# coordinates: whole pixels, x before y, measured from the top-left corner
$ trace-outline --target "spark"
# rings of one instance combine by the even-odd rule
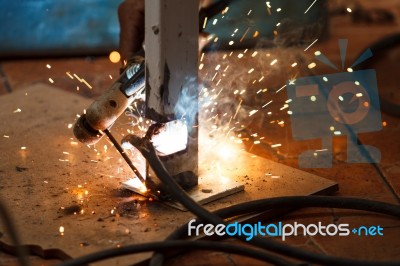
[[[326,82],[328,82],[328,78],[327,77],[323,77],[323,80]]]
[[[261,143],[261,141],[254,141],[254,144],[257,145]]]
[[[214,19],[213,21],[213,25],[216,25],[218,21],[218,19]]]
[[[274,60],[269,64],[272,66],[279,61],[276,59]]]
[[[317,39],[311,43],[304,51],[306,51],[319,40]]]
[[[60,235],[63,236],[65,231],[65,228],[62,226],[60,226],[59,229]]]
[[[250,11],[246,14],[249,16],[251,14],[252,10],[248,10]]]
[[[26,150],[28,148],[24,146],[23,147],[22,145],[21,150]]]
[[[352,11],[352,9],[350,8],[345,9],[347,10],[347,12],[351,13]]]
[[[314,62],[313,62],[309,64],[308,67],[310,69],[315,68],[316,67],[316,63]]]
[[[49,82],[53,84],[54,82],[55,81],[51,78],[47,79],[49,80]]]
[[[251,112],[250,110],[249,117],[253,115],[259,111],[257,110],[252,110]]]
[[[249,32],[250,28],[249,26],[247,29],[240,40],[240,42],[243,42],[244,39],[248,32]]]
[[[254,68],[253,68],[249,70],[248,73],[249,74],[251,74],[254,70]]]
[[[206,27],[208,18],[206,17],[205,17],[203,25],[203,29],[207,28]]]
[[[307,13],[316,2],[318,0],[314,0],[314,1],[307,9],[304,13],[305,15]]]
[[[334,135],[341,135],[341,131],[334,131]]]
[[[234,43],[234,41],[230,41],[229,44],[231,47]]]
[[[200,61],[201,63],[203,61],[205,53],[202,53]]]
[[[281,144],[274,144],[270,146],[272,147],[270,148],[275,148],[280,147],[283,145]]]
[[[45,66],[49,69],[51,69],[51,65],[48,64]]]
[[[283,9],[279,8],[275,11],[279,12]]]
[[[204,64],[202,62],[199,66],[199,70],[202,70],[204,68]]]
[[[353,69],[351,68],[347,68],[347,71],[351,73],[352,71],[353,73]]]
[[[19,108],[15,110],[14,109],[13,113],[19,113],[23,111]]]
[[[70,129],[74,126],[72,124],[68,124],[67,128]]]
[[[293,67],[297,66],[297,63],[296,62],[292,64],[291,67]]]
[[[275,92],[278,93],[286,87],[287,85],[285,83],[285,85],[280,88],[280,89]]]
[[[241,53],[238,55],[238,58],[243,58],[244,55]]]
[[[3,135],[4,138],[11,138],[7,135]]]
[[[252,57],[255,57],[258,53],[256,50],[252,55]]]
[[[357,93],[356,96],[357,97],[359,98],[363,96],[363,94],[361,93]]]
[[[360,84],[360,82],[359,81],[355,81],[355,85],[359,86]]]
[[[315,102],[317,100],[316,96],[311,96],[310,99],[311,101]]]

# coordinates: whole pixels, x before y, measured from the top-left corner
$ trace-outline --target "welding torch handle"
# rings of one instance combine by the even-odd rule
[[[114,137],[108,129],[107,129],[103,131],[107,136],[124,159],[129,166],[139,179],[143,184],[145,184],[145,180],[141,174],[140,174],[139,170],[135,167],[130,159],[121,146]]]

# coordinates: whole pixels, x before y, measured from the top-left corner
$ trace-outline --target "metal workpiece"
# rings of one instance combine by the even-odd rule
[[[188,189],[197,185],[198,175],[198,133],[197,129],[198,103],[198,86],[197,82],[198,62],[198,11],[199,5],[198,1],[176,0],[165,1],[159,0],[147,0],[145,11],[146,82],[146,117],[158,123],[165,123],[182,118],[186,120],[188,133],[186,149],[171,155],[159,157],[170,175],[174,177],[183,188]],[[163,194],[164,187],[155,175],[152,169],[148,166],[146,185],[152,192]]]

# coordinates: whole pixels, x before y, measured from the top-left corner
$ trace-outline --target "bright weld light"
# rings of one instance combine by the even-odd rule
[[[127,180],[129,181],[123,182],[126,184],[131,187],[136,188],[141,192],[143,193],[147,191],[147,189],[145,185],[136,177],[134,178]]]
[[[112,51],[109,55],[109,59],[112,63],[116,63],[120,62],[121,58],[120,54],[116,51]]]

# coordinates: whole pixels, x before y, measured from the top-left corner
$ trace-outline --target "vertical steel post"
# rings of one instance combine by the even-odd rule
[[[191,116],[195,118],[195,122],[188,121],[189,138],[187,150],[162,158],[163,163],[172,176],[176,176],[178,182],[183,188],[188,188],[197,184],[198,158],[197,104],[198,90],[197,82],[198,62],[198,30],[199,26],[198,11],[198,0],[145,0],[145,40],[146,62],[146,117],[160,123],[164,123],[181,118],[182,113],[177,112],[176,107],[182,104],[182,94],[190,97],[190,102],[184,103],[183,108],[190,107]],[[149,188],[160,190],[161,185],[149,170],[146,183]]]

